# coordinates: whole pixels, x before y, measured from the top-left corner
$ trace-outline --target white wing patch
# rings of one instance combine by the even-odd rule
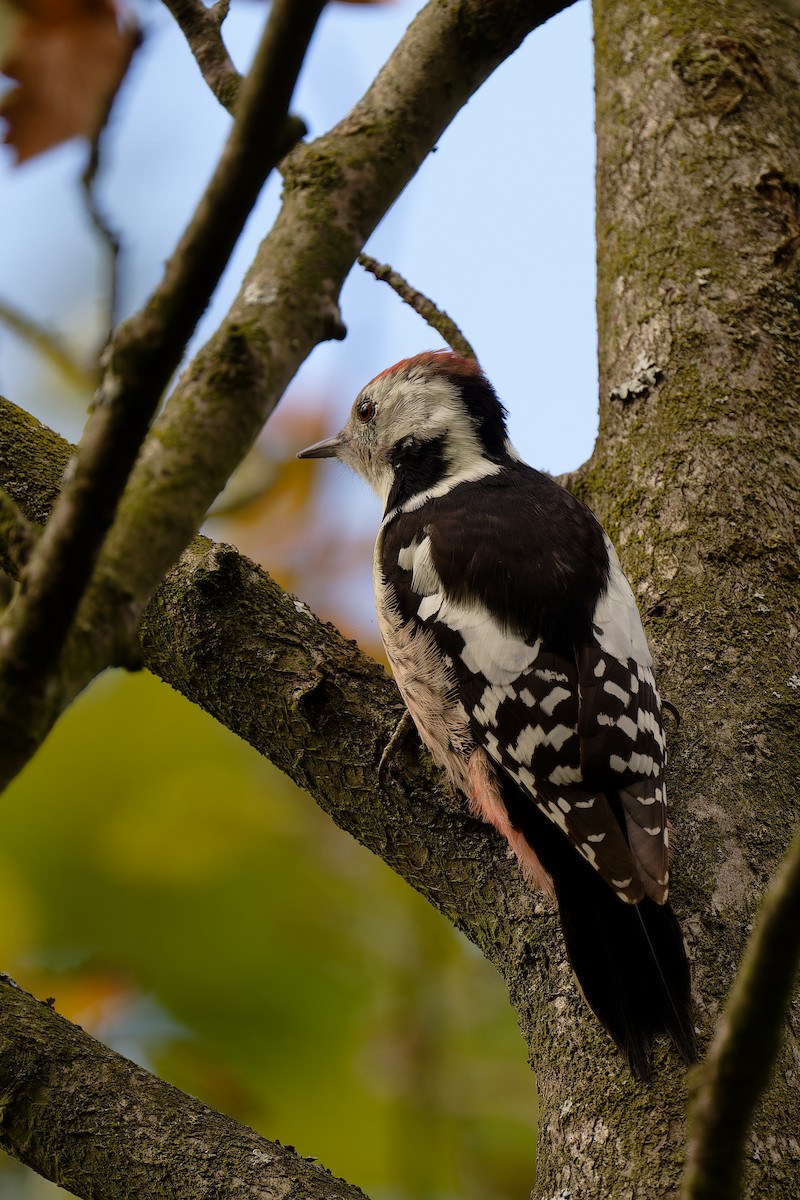
[[[434,566],[431,555],[431,545],[430,538],[425,536],[420,543],[413,541],[410,546],[403,548],[398,555],[398,563],[401,568],[412,572],[411,586],[413,591],[423,597],[427,597],[440,591],[442,587],[442,583]]]
[[[541,639],[531,645],[520,637],[501,629],[493,615],[479,603],[464,605],[447,598],[432,560],[430,538],[426,536],[420,542],[414,541],[397,556],[402,569],[411,571],[411,590],[421,597],[417,612],[420,621],[442,623],[450,630],[460,634],[464,641],[461,657],[467,670],[485,678],[494,687],[501,688],[513,682],[534,663],[541,647]]]
[[[539,706],[548,716],[552,716],[554,709],[560,702],[569,698],[571,694],[569,689],[557,685],[549,694],[539,701]]]
[[[601,647],[606,653],[624,662],[630,658],[642,666],[651,667],[652,660],[636,602],[629,584],[623,572],[614,547],[609,538],[604,534],[605,546],[608,554],[610,571],[608,586],[598,602],[593,615],[596,636]]]

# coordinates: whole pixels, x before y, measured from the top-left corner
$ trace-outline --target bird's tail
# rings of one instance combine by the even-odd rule
[[[658,905],[646,895],[637,905],[624,902],[576,850],[557,826],[532,806],[526,805],[524,814],[510,812],[512,819],[522,817],[519,826],[553,880],[569,960],[585,999],[621,1051],[635,1076],[644,1080],[649,1076],[652,1039],[657,1033],[668,1033],[685,1063],[696,1062],[697,1053],[690,1009],[690,974],[681,929],[669,904]]]
[[[560,917],[568,955],[584,997],[622,1052],[635,1076],[645,1080],[649,1075],[652,1038],[658,1033],[667,1032],[685,1063],[696,1062],[697,1054],[690,1010],[690,974],[680,927],[670,904],[658,905],[646,895],[636,906],[623,902],[590,866],[587,872],[575,870],[554,878]],[[575,854],[577,868],[585,865]]]

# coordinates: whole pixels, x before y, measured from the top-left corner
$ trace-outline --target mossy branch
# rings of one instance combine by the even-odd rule
[[[0,739],[7,750],[0,768],[0,786],[13,778],[52,721],[52,698],[62,648],[148,425],[190,336],[209,299],[267,174],[285,150],[283,131],[292,91],[324,0],[275,0],[251,71],[242,90],[235,122],[209,185],[158,286],[143,310],[121,327],[109,347],[96,403],[66,485],[24,571],[21,589],[0,627]]]
[[[218,2],[209,8],[199,0],[163,0],[181,29],[206,83],[221,105],[233,114],[242,82],[242,78],[229,55],[221,34],[221,26],[228,12],[228,3]]]
[[[41,1175],[78,1196],[103,1196],[104,1200],[147,1200],[165,1195],[174,1200],[195,1200],[200,1196],[237,1196],[244,1200],[262,1200],[265,1195],[281,1200],[302,1196],[311,1200],[365,1200],[364,1193],[290,1148],[271,1141],[164,1082],[108,1048],[59,1015],[50,1004],[37,1001],[6,976],[0,976],[0,1093],[3,1099],[0,1146]]]
[[[0,569],[14,578],[18,578],[27,562],[36,539],[37,533],[34,526],[24,515],[14,499],[0,486]]]

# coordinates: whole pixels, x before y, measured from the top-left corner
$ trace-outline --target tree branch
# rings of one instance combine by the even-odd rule
[[[5,977],[0,975],[0,1089],[3,1099],[0,1146],[49,1180],[79,1196],[103,1196],[105,1200],[151,1200],[155,1195],[184,1200],[235,1194],[243,1200],[288,1200],[299,1195],[314,1200],[365,1200],[363,1191],[333,1176],[319,1164],[213,1110],[107,1048]]]
[[[74,452],[72,445],[38,420],[0,395],[0,483],[29,522],[45,525],[60,491],[65,470]]]
[[[366,95],[334,131],[311,146],[298,146],[285,163],[286,199],[276,225],[264,243],[226,320],[186,373],[153,428],[131,478],[75,622],[58,677],[35,712],[14,705],[9,716],[19,715],[1,784],[28,759],[67,702],[107,663],[127,661],[141,613],[159,579],[175,560],[274,407],[300,363],[321,339],[343,335],[336,301],[343,282],[361,246],[462,105],[529,31],[565,6],[564,0],[521,6],[514,0],[436,0],[421,12]],[[122,335],[106,377],[109,400],[119,378],[133,378],[147,393],[151,375],[140,373],[140,359],[127,352]],[[158,347],[160,322],[174,315],[166,303],[159,312],[149,305],[149,328],[136,317],[136,326]]]
[[[243,78],[238,72],[228,53],[221,35],[221,26],[228,12],[228,3],[220,0],[208,9],[200,0],[163,0],[183,33],[205,81],[216,98],[224,108],[233,113]]]
[[[0,784],[12,778],[52,720],[52,693],[58,658],[116,506],[150,420],[227,260],[268,172],[284,150],[284,125],[294,84],[324,0],[275,0],[251,71],[242,90],[237,116],[213,177],[180,244],[167,265],[163,279],[144,309],[119,330],[109,349],[96,404],[67,483],[25,571],[20,592],[0,630],[0,727],[7,753],[0,769]]]
[[[756,1105],[768,1083],[781,1042],[782,1031],[800,957],[800,833],[798,829],[786,858],[764,896],[748,946],[702,1072],[700,1088],[693,1107],[682,1200],[736,1200],[740,1196],[746,1139]]]
[[[15,578],[19,577],[29,557],[36,538],[34,526],[29,522],[13,499],[4,489],[0,486],[0,569]]]
[[[472,347],[453,320],[427,297],[412,287],[399,272],[395,271],[390,265],[379,263],[372,257],[363,253],[358,256],[359,264],[381,281],[387,282],[400,298],[422,317],[424,321],[432,327],[455,352],[466,358],[477,360],[477,356]]]
[[[100,343],[101,349],[111,337],[118,320],[119,288],[119,261],[121,246],[120,237],[103,212],[96,190],[96,184],[102,161],[102,148],[106,126],[105,122],[90,140],[88,160],[81,179],[87,216],[96,233],[105,252],[108,266],[106,320]],[[106,116],[106,123],[110,114],[110,106]]]

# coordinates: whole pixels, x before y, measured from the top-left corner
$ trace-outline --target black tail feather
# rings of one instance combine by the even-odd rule
[[[667,1032],[685,1063],[696,1062],[697,1055],[690,1013],[690,976],[680,927],[669,904],[659,905],[646,896],[636,906],[623,903],[591,867],[588,873],[574,871],[555,879],[559,911],[569,959],[588,1004],[619,1047],[635,1076],[644,1080],[649,1076],[652,1039],[658,1033]]]
[[[691,1016],[690,973],[680,926],[669,904],[659,905],[646,896],[636,905],[625,903],[575,849],[561,831],[544,814],[532,810],[530,803],[516,804],[515,788],[503,789],[512,820],[519,826],[553,880],[568,957],[585,999],[625,1057],[635,1077],[648,1079],[653,1036],[667,1032],[684,1062],[690,1064],[698,1059]]]

